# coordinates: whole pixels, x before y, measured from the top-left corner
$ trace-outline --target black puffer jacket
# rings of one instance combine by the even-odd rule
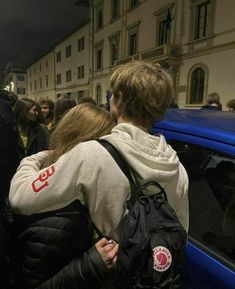
[[[65,289],[100,288],[104,279],[108,273],[104,263],[95,247],[92,247],[92,232],[89,226],[89,222],[85,208],[77,200],[66,208],[48,213],[39,214],[28,217],[24,216],[16,216],[13,229],[15,242],[12,245],[12,263],[14,264],[15,272],[16,288],[25,289],[30,289],[34,288],[41,289]]]

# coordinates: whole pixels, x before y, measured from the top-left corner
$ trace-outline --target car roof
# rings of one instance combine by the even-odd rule
[[[153,134],[164,131],[168,131],[200,137],[218,141],[231,145],[235,146],[235,112],[227,112],[210,110],[192,109],[175,109],[168,109],[163,120],[160,122],[154,124],[153,129]]]

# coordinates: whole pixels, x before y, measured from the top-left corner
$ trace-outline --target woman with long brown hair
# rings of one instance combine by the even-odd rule
[[[15,241],[12,262],[16,267],[16,287],[22,289],[47,289],[100,288],[103,281],[108,274],[108,269],[112,268],[116,261],[116,255],[118,246],[113,240],[111,242],[104,238],[100,240],[93,246],[93,233],[88,211],[81,200],[67,199],[67,205],[62,205],[60,209],[49,210],[45,207],[42,213],[34,214],[30,216],[22,216],[19,211],[16,216],[14,229]],[[35,196],[47,183],[51,181],[50,177],[57,168],[57,163],[76,146],[82,142],[96,139],[109,133],[115,124],[110,114],[98,107],[88,103],[84,103],[73,108],[66,113],[55,129],[51,137],[51,142],[50,146],[52,149],[49,153],[41,152],[40,155],[45,155],[38,163],[38,167],[31,166],[38,154],[24,159],[19,168],[20,170],[23,166],[26,170],[38,171],[44,167],[49,167],[31,184],[35,191]],[[61,178],[61,184],[54,184],[51,194],[56,190],[58,186],[63,185],[63,178],[67,178],[70,172],[65,172]]]
[[[18,130],[18,144],[17,148],[19,156],[22,159],[27,156],[34,154],[43,150],[48,149],[48,136],[45,130],[42,125],[38,121],[38,113],[35,101],[31,99],[26,98],[22,98],[17,100],[14,106],[14,113]]]

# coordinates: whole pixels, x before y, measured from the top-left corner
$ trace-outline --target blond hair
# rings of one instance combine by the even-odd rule
[[[108,112],[92,104],[88,103],[84,103],[76,106],[68,111],[56,127],[51,137],[50,144],[50,148],[53,149],[49,155],[45,163],[45,167],[53,163],[62,155],[70,150],[74,147],[81,142],[87,141],[100,138],[100,137],[110,133],[112,128],[115,126],[114,120]]]
[[[171,76],[161,67],[148,62],[136,61],[119,66],[114,72],[111,77],[111,87],[113,94],[113,98],[114,104],[121,96],[122,100],[122,116],[127,118],[132,121],[141,124],[152,124],[156,121],[161,119],[170,103],[173,96],[173,82]]]

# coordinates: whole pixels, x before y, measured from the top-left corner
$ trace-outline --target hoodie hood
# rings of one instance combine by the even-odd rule
[[[154,136],[147,133],[133,125],[125,123],[121,123],[114,127],[111,134],[102,138],[113,144],[124,157],[136,173],[136,175],[140,181],[144,179],[144,183],[149,180],[155,180],[165,187],[173,180],[178,173],[179,165],[179,160],[176,153],[166,141],[163,135]]]

